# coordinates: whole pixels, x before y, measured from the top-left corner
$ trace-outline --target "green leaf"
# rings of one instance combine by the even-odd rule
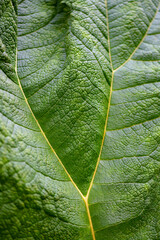
[[[160,154],[160,82],[160,0],[131,1],[116,0],[42,0],[0,0],[0,123],[0,239],[5,240],[15,239],[84,240],[160,240],[160,189],[159,180],[160,164],[159,160]]]

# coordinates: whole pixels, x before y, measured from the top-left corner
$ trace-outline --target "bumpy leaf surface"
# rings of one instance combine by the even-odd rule
[[[160,240],[160,187],[159,183],[160,163],[160,33],[160,0],[154,0],[45,0],[0,0],[0,208],[0,239],[5,240],[15,239],[38,240]]]

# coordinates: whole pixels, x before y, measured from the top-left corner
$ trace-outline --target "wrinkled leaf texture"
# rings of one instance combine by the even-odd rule
[[[15,239],[38,240],[145,240],[160,240],[160,187],[159,183],[160,159],[160,17],[159,0],[92,0],[11,0],[0,0],[0,109],[1,113],[0,136],[0,190],[0,239],[5,240]]]

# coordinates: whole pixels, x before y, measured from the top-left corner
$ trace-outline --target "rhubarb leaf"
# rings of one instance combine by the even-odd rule
[[[0,239],[5,240],[15,239],[88,240],[160,240],[160,230],[159,226],[160,218],[160,189],[159,184],[160,158],[160,82],[160,0],[131,1],[95,0],[0,0],[0,123]]]

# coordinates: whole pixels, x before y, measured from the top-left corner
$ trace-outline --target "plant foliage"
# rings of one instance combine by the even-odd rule
[[[38,240],[160,240],[160,187],[159,183],[160,161],[160,32],[160,0],[92,0],[0,0],[0,117],[0,190],[0,239],[5,240],[15,239]]]

